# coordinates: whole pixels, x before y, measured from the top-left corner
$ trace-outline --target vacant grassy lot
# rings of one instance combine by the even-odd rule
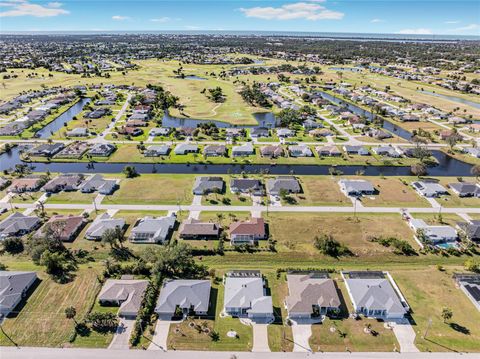
[[[73,321],[65,318],[64,309],[69,306],[75,306],[77,313],[77,318],[82,318],[87,312],[90,306],[94,301],[100,287],[94,270],[83,267],[76,273],[76,278],[72,282],[65,284],[57,284],[42,272],[38,272],[40,279],[32,294],[28,296],[24,303],[17,307],[19,313],[6,319],[2,325],[4,333],[8,335],[14,342],[21,346],[42,346],[57,347],[66,343],[73,332]],[[2,332],[0,339],[0,345],[14,345]]]
[[[353,308],[343,281],[336,275],[339,292],[339,296],[342,302],[342,319],[325,319],[322,324],[312,325],[312,335],[310,339],[310,343],[312,350],[316,351],[329,352],[362,351],[372,351],[391,352],[395,348],[400,349],[393,331],[384,328],[384,323],[376,320],[363,318],[358,321],[348,317],[348,313],[353,313]],[[370,324],[372,330],[376,331],[379,335],[365,334],[364,329],[366,324]]]
[[[277,248],[279,252],[290,251],[292,256],[319,256],[319,252],[314,247],[313,243],[315,236],[323,234],[330,234],[338,241],[345,245],[357,255],[362,257],[381,256],[389,254],[392,250],[367,240],[372,236],[391,236],[407,240],[413,245],[412,234],[408,227],[398,214],[363,214],[357,215],[357,221],[352,215],[339,213],[271,213],[267,216],[271,235],[277,242]]]
[[[52,195],[47,199],[47,203],[52,204],[66,204],[70,203],[81,204],[92,204],[94,200],[98,193],[83,193],[79,191],[63,192],[64,191]]]
[[[411,213],[412,217],[418,219],[423,219],[427,224],[434,225],[447,225],[454,226],[459,221],[463,221],[463,219],[457,215],[452,213],[443,213],[439,215],[438,213]]]
[[[114,333],[100,333],[92,330],[88,335],[84,336],[77,335],[77,336],[73,344],[74,347],[99,348],[105,348],[109,345],[113,338]],[[92,309],[92,312],[110,313],[117,314],[119,307],[111,307],[101,306],[95,298],[95,303]]]
[[[423,198],[416,193],[409,185],[409,180],[406,181],[407,185],[404,184],[399,178],[393,177],[386,177],[382,178],[378,177],[366,177],[365,179],[371,182],[374,187],[378,190],[378,194],[373,196],[365,196],[361,198],[361,202],[365,206],[394,207],[430,207],[430,204]]]
[[[10,201],[13,203],[33,203],[37,201],[44,193],[45,192],[36,191],[38,192],[27,192],[15,194],[11,199]]]
[[[303,193],[290,196],[295,199],[298,205],[313,206],[350,206],[351,202],[340,190],[338,183],[339,178],[335,177],[321,176],[300,176],[299,178]]]
[[[115,191],[112,195],[105,198],[102,203],[105,204],[164,204],[190,204],[193,198],[192,189],[194,177],[190,175],[182,175],[170,174],[166,175],[160,174],[142,174],[141,176],[131,179],[123,179],[120,183],[120,188]]]
[[[421,351],[459,351],[476,352],[480,351],[480,313],[460,289],[456,288],[452,276],[453,270],[442,272],[432,266],[414,271],[402,270],[395,270],[391,273],[405,296],[412,309],[412,316],[415,323],[414,328],[417,334],[416,345]],[[441,314],[443,308],[451,308],[454,317],[444,324]],[[431,320],[426,339],[421,339],[424,335],[430,320]]]

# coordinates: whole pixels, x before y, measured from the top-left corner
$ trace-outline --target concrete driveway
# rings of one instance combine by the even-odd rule
[[[309,344],[309,339],[312,335],[311,324],[301,324],[293,323],[292,330],[294,345],[293,352],[311,352],[311,348]]]
[[[399,343],[400,347],[400,352],[404,353],[405,352],[420,352],[414,344],[415,340],[416,334],[414,330],[410,324],[391,323],[392,327],[393,327],[393,331]]]
[[[118,350],[122,350],[129,349],[129,342],[132,331],[135,323],[135,319],[131,319],[119,318],[119,325],[109,346],[108,349]]]
[[[151,342],[147,350],[158,350],[167,351],[167,342],[170,325],[173,322],[169,320],[158,320],[156,325],[154,334]]]
[[[253,334],[253,343],[252,352],[269,352],[271,351],[268,344],[268,330],[267,328],[268,324],[260,324],[252,322]]]

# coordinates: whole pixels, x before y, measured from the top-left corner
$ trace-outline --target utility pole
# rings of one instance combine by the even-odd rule
[[[426,339],[428,332],[429,329],[432,323],[432,319],[430,318],[429,317],[428,323],[423,336],[423,339]]]

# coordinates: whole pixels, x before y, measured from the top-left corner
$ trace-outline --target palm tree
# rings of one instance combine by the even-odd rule
[[[75,317],[77,313],[75,307],[71,306],[70,306],[66,308],[65,309],[65,317],[68,319],[73,319],[74,323],[77,324]]]

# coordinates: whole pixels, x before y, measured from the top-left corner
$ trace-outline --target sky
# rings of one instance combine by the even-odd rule
[[[204,1],[196,0],[151,0],[147,1],[105,0],[94,1],[90,0],[42,1],[32,0],[0,0],[0,32],[29,31],[153,31],[169,30],[267,31],[334,32],[361,33],[417,34],[475,35],[480,36],[480,1],[430,0],[426,1],[404,0],[378,0],[374,1],[352,0],[315,0],[271,1],[253,0],[247,1],[225,0]]]

